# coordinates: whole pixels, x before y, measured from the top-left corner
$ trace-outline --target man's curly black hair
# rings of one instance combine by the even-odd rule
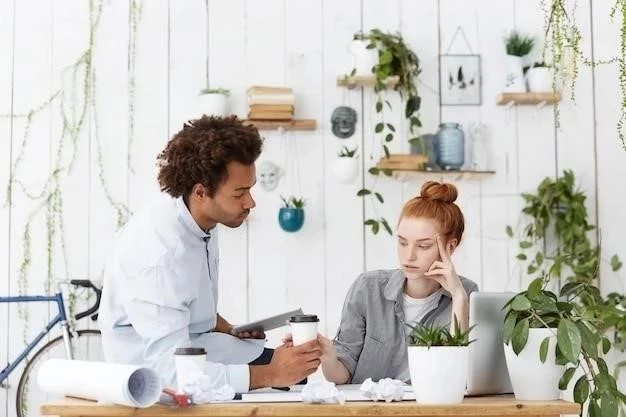
[[[234,161],[247,165],[253,164],[260,155],[262,148],[262,139],[254,126],[246,126],[235,116],[224,118],[203,116],[199,119],[191,120],[184,124],[183,129],[173,136],[165,148],[157,157],[157,164],[159,168],[158,179],[161,191],[165,191],[173,197],[188,196],[191,192],[194,185],[200,183],[206,187],[209,196],[213,197],[219,187],[227,178],[227,163]]]

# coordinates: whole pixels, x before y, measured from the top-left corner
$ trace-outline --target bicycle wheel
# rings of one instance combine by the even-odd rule
[[[39,411],[41,404],[59,399],[61,395],[46,393],[40,390],[36,382],[39,366],[49,359],[55,358],[66,359],[65,348],[62,335],[51,340],[35,353],[28,362],[22,374],[17,388],[16,401],[16,405],[17,417],[40,417]],[[72,346],[74,354],[74,359],[81,360],[104,361],[100,331],[98,330],[79,330],[74,334],[70,334],[70,342]]]

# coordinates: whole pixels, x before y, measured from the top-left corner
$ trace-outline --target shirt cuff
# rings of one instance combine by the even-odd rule
[[[228,375],[230,384],[233,388],[236,393],[244,393],[249,391],[250,383],[250,373],[248,365],[227,365],[228,371]]]

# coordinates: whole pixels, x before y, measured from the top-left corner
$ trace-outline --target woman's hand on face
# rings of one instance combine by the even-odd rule
[[[433,262],[429,270],[424,273],[424,276],[429,279],[432,279],[439,283],[444,289],[450,293],[453,299],[460,296],[467,296],[464,288],[451,260],[451,253],[450,246],[444,246],[442,239],[438,234],[436,240],[441,260]]]

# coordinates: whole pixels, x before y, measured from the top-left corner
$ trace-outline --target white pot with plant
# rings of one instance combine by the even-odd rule
[[[353,71],[351,75],[373,75],[373,69],[378,63],[378,49],[370,46],[371,42],[366,36],[359,32],[354,35],[353,39],[348,48],[352,58],[352,63]]]
[[[340,183],[348,184],[353,182],[358,177],[359,169],[359,159],[357,154],[356,156],[357,148],[351,149],[345,146],[340,151],[337,158],[334,160],[333,167],[333,172],[335,176]]]
[[[553,91],[553,68],[547,65],[543,62],[536,62],[526,71],[526,78],[528,86],[528,90],[531,92],[544,93]]]
[[[534,39],[528,36],[522,35],[513,30],[505,39],[507,56],[506,55],[507,71],[504,92],[511,93],[521,93],[526,92],[526,85],[523,70],[523,58],[532,50],[534,43]]]
[[[422,326],[414,327],[409,336],[408,359],[411,382],[417,402],[421,404],[457,404],[462,402],[465,394],[469,362],[469,335],[470,329],[464,332],[460,330],[458,324],[455,319],[455,325],[452,331],[444,327],[432,326]]]
[[[230,93],[229,90],[222,88],[206,88],[200,91],[201,112],[207,115],[223,117],[227,116],[229,112],[228,105],[228,97]]]

